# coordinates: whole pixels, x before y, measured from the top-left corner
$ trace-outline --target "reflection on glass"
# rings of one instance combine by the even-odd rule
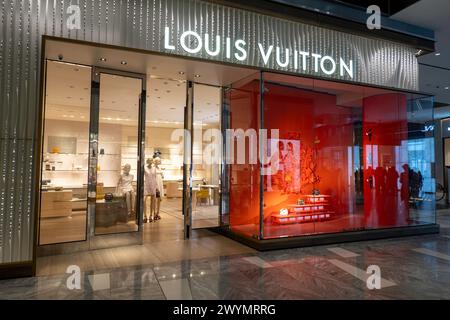
[[[43,245],[86,240],[88,149],[89,139],[90,96],[91,68],[58,62],[47,61],[47,68],[45,110],[41,181],[41,195],[39,228],[39,244]]]
[[[137,200],[137,192],[136,188],[138,161],[138,128],[140,95],[142,91],[142,80],[133,78],[101,73],[100,78],[100,93],[98,139],[98,154],[97,177],[95,217],[95,234],[102,234],[138,231],[136,206]]]
[[[193,118],[194,132],[193,155],[193,175],[192,179],[193,183],[192,196],[192,224],[193,228],[200,228],[215,227],[219,225],[219,211],[220,171],[222,159],[222,140],[220,123],[221,107],[221,88],[212,86],[194,84],[194,103]]]

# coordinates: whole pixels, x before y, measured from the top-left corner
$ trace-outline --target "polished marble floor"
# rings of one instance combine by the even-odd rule
[[[30,278],[0,281],[0,299],[203,299],[450,299],[450,210],[438,211],[438,221],[442,226],[440,234],[323,246],[264,252],[251,252],[201,257],[191,257],[186,260],[129,266],[81,271],[80,280],[80,289],[68,290],[68,284],[74,284],[72,276],[63,272]],[[366,283],[367,277],[366,269],[371,265],[379,266],[381,273],[381,289],[369,290]]]

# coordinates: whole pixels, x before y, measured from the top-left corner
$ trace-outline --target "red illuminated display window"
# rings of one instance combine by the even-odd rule
[[[411,204],[411,195],[423,194],[418,179],[420,168],[409,161],[414,155],[409,148],[408,140],[433,137],[433,132],[409,132],[409,126],[420,127],[432,119],[432,107],[431,98],[386,90],[267,73],[263,73],[263,94],[261,95],[261,79],[253,79],[239,84],[229,96],[231,129],[267,129],[266,149],[262,152],[268,157],[255,164],[230,164],[230,194],[229,209],[231,230],[253,237],[272,238],[396,227],[430,223],[434,223],[434,204],[430,201],[419,206]],[[421,116],[417,118],[415,110],[420,108]],[[278,130],[277,136],[270,130]]]

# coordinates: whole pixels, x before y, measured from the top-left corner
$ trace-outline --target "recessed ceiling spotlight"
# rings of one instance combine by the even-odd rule
[[[123,65],[127,65],[127,62],[125,61],[121,61],[122,66]]]
[[[77,72],[79,71],[79,68],[74,68],[74,71]]]
[[[106,58],[102,57],[98,59],[102,62],[106,62],[108,60]]]
[[[435,55],[436,56],[440,56],[442,54],[440,52],[436,52]]]
[[[183,71],[179,71],[180,76],[181,75],[184,75],[186,73]]]
[[[202,77],[198,74],[195,74],[194,77],[197,78]]]
[[[171,107],[170,110],[176,110],[176,108],[175,107]]]
[[[449,87],[447,86],[443,88],[446,90],[449,90]]]

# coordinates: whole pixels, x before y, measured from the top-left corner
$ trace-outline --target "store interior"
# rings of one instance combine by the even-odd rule
[[[256,71],[247,69],[208,64],[115,49],[95,47],[56,41],[48,41],[47,51],[45,98],[43,139],[41,203],[39,226],[39,245],[44,245],[84,241],[88,230],[87,195],[90,118],[92,66],[121,71],[144,74],[146,78],[146,87],[142,88],[142,80],[126,74],[100,73],[98,124],[98,163],[96,169],[96,212],[94,224],[94,235],[101,235],[137,231],[137,189],[139,98],[144,88],[146,93],[145,137],[144,218],[144,239],[158,239],[158,233],[167,233],[167,227],[176,230],[176,238],[182,236],[183,224],[182,200],[183,192],[184,122],[188,80],[194,81],[193,118],[192,229],[217,227],[219,223],[220,177],[221,165],[211,159],[216,156],[213,151],[207,150],[208,143],[216,139],[207,134],[213,130],[220,130],[222,94],[222,86]],[[149,178],[152,173],[156,176],[155,183],[147,182],[155,178]],[[151,183],[160,188],[152,191]]]

